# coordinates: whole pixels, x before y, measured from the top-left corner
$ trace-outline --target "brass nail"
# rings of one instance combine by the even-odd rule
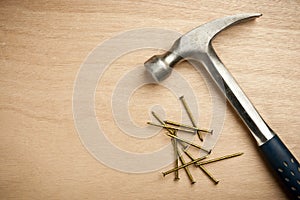
[[[190,172],[190,171],[187,166],[185,167],[184,168],[184,169],[188,176],[190,181],[191,181],[191,184],[197,183],[196,182]],[[182,165],[185,165],[186,163],[183,157],[178,152],[179,160],[181,161]],[[178,173],[178,170],[177,171]]]
[[[165,126],[166,125],[164,121],[163,122],[153,110],[152,112],[151,112],[154,117],[155,119],[156,117],[156,119],[160,124]],[[167,129],[168,132],[172,134],[173,134],[174,130],[175,129]]]
[[[161,120],[158,116],[153,110],[152,112],[151,112],[154,117],[154,119],[155,117],[157,121],[162,125],[166,125],[165,121]],[[176,130],[172,129],[168,129],[167,127],[167,131],[172,134],[174,135],[174,131]],[[188,147],[186,146],[182,146],[186,149]],[[177,140],[176,141],[177,143]],[[178,163],[178,160],[177,161]]]
[[[173,146],[174,150],[175,162],[175,168],[179,166],[178,154],[177,141],[177,140],[173,138],[171,139]],[[163,122],[165,121],[162,121],[154,111],[151,112],[152,114],[160,124],[165,125],[167,125]],[[179,176],[179,172],[177,171],[179,170],[175,171],[175,175],[174,180],[176,181],[180,179]],[[167,129],[169,133],[176,135],[176,130]]]
[[[193,161],[196,160],[194,158],[188,151],[184,150],[183,150],[186,155]],[[195,162],[195,164],[196,164],[196,163]]]
[[[181,169],[190,165],[198,162],[208,157],[206,156],[208,155],[195,159],[194,161],[192,161],[185,163],[187,164],[181,165],[179,167],[171,169],[167,171],[162,173],[163,175],[164,176],[165,176],[173,172]]]
[[[179,98],[183,105],[186,111],[191,122],[194,127],[196,127],[196,124],[194,119],[191,113],[190,109],[187,104],[184,98],[184,96],[182,96]]]
[[[184,98],[184,96],[182,96],[179,98],[183,105],[192,124],[194,128],[195,126],[196,128],[196,124],[191,112],[190,109],[187,104]],[[203,142],[203,139],[200,132],[198,131],[196,131],[197,134],[201,142],[202,140]]]
[[[154,111],[151,112],[154,117],[160,124],[165,125],[165,122],[160,119]]]
[[[196,166],[200,166],[199,167],[212,181],[216,184],[220,183],[219,182],[219,180],[216,180],[212,175],[207,169],[200,165],[196,165],[196,162],[195,164]],[[195,160],[194,158],[188,151],[184,150],[183,150],[184,152],[192,161]]]
[[[212,134],[213,131],[211,130],[204,129],[200,129],[196,127],[191,126],[184,124],[183,124],[176,122],[168,120],[165,120],[164,123],[167,124],[171,125],[176,126],[182,127],[194,130],[202,132],[204,132]]]
[[[238,153],[232,154],[224,156],[218,158],[210,159],[212,160],[203,161],[195,164],[198,165],[203,165],[219,161],[235,157],[242,155],[244,154],[241,152]]]
[[[179,140],[192,146],[202,150],[208,153],[209,155],[211,152],[211,150],[207,150],[198,145],[193,143],[189,141],[174,135],[167,133],[166,132],[167,135],[178,140]]]
[[[218,184],[219,182],[219,180],[216,180],[212,175],[206,168],[201,165],[198,165],[201,170],[215,183],[213,184]]]
[[[191,133],[195,133],[194,132],[189,130],[178,128],[173,127],[165,125],[161,124],[163,125],[159,124],[156,124],[151,122],[147,122],[147,124],[155,126],[164,128],[168,130],[168,129],[180,131]],[[168,132],[170,132],[169,130]]]
[[[196,131],[197,134],[200,141],[203,141],[203,138],[200,132],[198,131]]]
[[[172,138],[171,140],[174,148],[174,156],[176,157],[175,162],[175,168],[179,166],[178,159],[178,154],[177,143],[176,139]],[[179,178],[179,174],[178,169],[176,172],[175,170],[175,175],[174,179],[175,181],[181,179]]]
[[[174,150],[175,162],[175,168],[179,166],[178,153],[178,151],[177,140],[173,138],[171,138],[171,139],[173,146]],[[175,170],[175,175],[174,179],[175,181],[181,179],[179,178],[179,174],[178,169],[176,172]],[[176,135],[176,131],[175,130],[173,134]]]

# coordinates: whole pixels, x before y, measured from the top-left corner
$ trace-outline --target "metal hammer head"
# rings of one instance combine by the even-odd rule
[[[170,50],[164,54],[160,55],[156,55],[152,57],[144,63],[147,70],[157,82],[159,82],[167,78],[171,73],[173,66],[182,60],[188,58],[199,58],[199,55],[206,55],[208,51],[212,49],[211,44],[211,40],[220,32],[228,27],[238,23],[244,21],[262,16],[258,13],[251,13],[249,14],[242,14],[231,16],[226,17],[209,22],[198,27],[187,33],[175,41],[175,42]]]

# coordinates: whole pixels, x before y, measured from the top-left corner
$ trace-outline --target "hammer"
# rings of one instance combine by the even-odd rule
[[[279,179],[283,187],[289,196],[293,199],[300,199],[300,164],[280,139],[269,126],[265,122],[232,76],[218,57],[212,46],[212,39],[223,30],[237,23],[260,17],[262,14],[254,13],[240,14],[217,19],[202,25],[194,29],[177,39],[169,51],[161,55],[155,55],[145,62],[146,69],[158,83],[170,75],[173,67],[178,63],[184,60],[195,60],[201,62],[227,99],[231,104],[240,117],[246,125],[257,142],[263,156],[271,169]]]

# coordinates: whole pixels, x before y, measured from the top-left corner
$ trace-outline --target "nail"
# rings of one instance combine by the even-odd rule
[[[194,127],[196,127],[195,121],[191,113],[190,109],[187,104],[184,98],[184,96],[182,96],[179,98],[183,105],[186,111],[191,122]]]
[[[151,112],[152,114],[161,125],[166,125],[165,121],[161,120],[161,118],[159,118],[157,114],[153,111]],[[168,132],[174,135],[174,131],[176,130],[171,129],[167,129]],[[189,146],[184,146],[183,144],[183,146],[185,149]],[[175,155],[177,155],[176,153]],[[177,143],[177,140],[176,141]],[[178,163],[178,160],[177,161]]]
[[[212,175],[207,169],[200,165],[196,165],[196,162],[195,165],[199,167],[215,184],[218,184],[219,182],[219,180],[216,180]],[[193,157],[188,151],[184,150],[183,150],[184,152],[192,161],[195,160]]]
[[[242,155],[244,154],[241,152],[237,153],[228,155],[213,159],[205,161],[203,161],[195,164],[198,165],[203,165],[219,161],[235,157]]]
[[[219,180],[216,180],[208,170],[207,172],[207,169],[201,165],[198,165],[201,170],[215,183],[213,184],[218,184],[219,182]]]
[[[177,140],[173,138],[171,139],[173,146],[174,150],[175,162],[175,167],[176,169],[179,165],[178,155]],[[165,125],[167,125],[163,122],[165,121],[162,121],[154,111],[151,112],[152,114],[160,124]],[[179,176],[179,172],[177,171],[179,170],[175,171],[175,175],[174,180],[176,181],[180,179]],[[175,130],[167,129],[169,133],[176,135],[176,131]]]
[[[174,168],[165,172],[161,173],[164,175],[162,176],[165,176],[173,172],[181,169],[190,165],[198,162],[206,158],[207,158],[207,156],[203,156],[203,157],[198,158],[193,161],[187,162],[187,163],[176,168]]]
[[[165,125],[164,121],[161,120],[154,111],[151,112],[152,114],[160,124]]]
[[[187,104],[184,98],[184,96],[182,96],[179,98],[183,105],[192,124],[194,128],[195,126],[196,128],[196,124],[191,112],[190,109]],[[197,134],[201,142],[202,140],[203,142],[203,139],[199,131],[196,131]]]
[[[203,132],[210,133],[211,135],[213,131],[211,130],[203,129],[199,129],[199,128],[187,125],[172,121],[168,120],[164,121],[165,124],[169,124],[170,125],[182,127],[198,131]]]
[[[173,138],[172,137],[171,141],[173,145],[174,150],[175,162],[175,168],[179,166],[178,153],[177,140]],[[179,172],[177,171],[179,170],[175,171],[175,175],[174,180],[176,181],[180,179],[179,176]],[[176,134],[176,132],[173,133]]]
[[[147,122],[147,124],[154,126],[160,127],[164,128],[168,130],[168,129],[180,131],[191,133],[195,133],[194,132],[189,130],[178,128],[173,127],[165,125],[156,124],[151,122]],[[170,132],[169,130],[168,132]]]
[[[165,126],[166,124],[165,125],[164,121],[162,121],[154,111],[151,112],[152,114],[160,124]],[[168,132],[172,134],[173,134],[173,130],[175,129],[167,129]]]
[[[209,155],[211,152],[211,150],[207,150],[198,145],[193,143],[189,141],[184,139],[177,136],[171,135],[173,134],[166,133],[167,135],[178,140],[179,140],[192,146],[202,150],[208,153]]]
[[[179,161],[177,157],[178,153],[176,146],[177,144],[176,139],[171,138],[173,139],[171,139],[174,149],[174,156],[176,157],[175,162],[175,167],[176,169],[179,165],[178,161]],[[179,172],[177,171],[179,170],[175,171],[175,175],[174,180],[176,181],[180,179],[179,176]]]
[[[190,172],[190,171],[187,166],[185,167],[184,168],[184,169],[188,176],[190,181],[191,181],[191,184],[197,183],[196,182]],[[185,165],[186,163],[183,157],[181,156],[183,155],[178,154],[179,158],[180,162],[181,160],[182,165]],[[177,171],[178,173],[178,170]]]

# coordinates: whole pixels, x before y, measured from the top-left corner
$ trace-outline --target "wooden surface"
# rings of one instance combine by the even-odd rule
[[[263,163],[254,141],[249,135],[248,131],[231,107],[227,105],[227,111],[221,136],[213,152],[213,157],[241,151],[245,153],[242,157],[206,166],[221,182],[216,186],[197,169],[190,168],[197,182],[191,186],[185,174],[181,171],[181,180],[174,183],[172,175],[163,178],[160,172],[172,167],[171,165],[150,173],[135,174],[120,172],[103,165],[91,156],[81,142],[74,125],[72,109],[72,98],[74,83],[81,64],[90,52],[100,43],[122,32],[133,29],[149,27],[170,29],[183,33],[208,21],[228,15],[246,12],[260,12],[264,15],[257,20],[236,26],[219,35],[214,41],[214,46],[219,56],[267,122],[280,136],[296,157],[300,157],[300,137],[299,132],[300,100],[300,70],[299,66],[300,34],[299,1],[158,1],[154,2],[142,1],[11,1],[1,0],[0,5],[0,87],[1,91],[0,100],[1,135],[0,156],[0,199],[286,199],[280,188]],[[150,152],[166,144],[163,135],[145,140],[134,139],[124,135],[113,121],[110,102],[111,94],[116,81],[127,71],[141,64],[158,50],[140,50],[124,56],[112,64],[99,83],[95,96],[97,116],[107,119],[102,127],[109,133],[107,137],[116,145],[125,150],[136,152]],[[169,91],[160,86],[147,85],[140,88],[134,93],[130,101],[129,107],[132,118],[138,126],[144,126],[149,117],[148,112],[151,106],[158,103],[164,106],[168,118],[178,119],[179,103]],[[201,108],[208,113],[203,119],[203,126],[209,126],[211,115],[209,93],[203,80],[192,68],[183,62],[177,69],[189,82],[198,99],[202,99]]]

